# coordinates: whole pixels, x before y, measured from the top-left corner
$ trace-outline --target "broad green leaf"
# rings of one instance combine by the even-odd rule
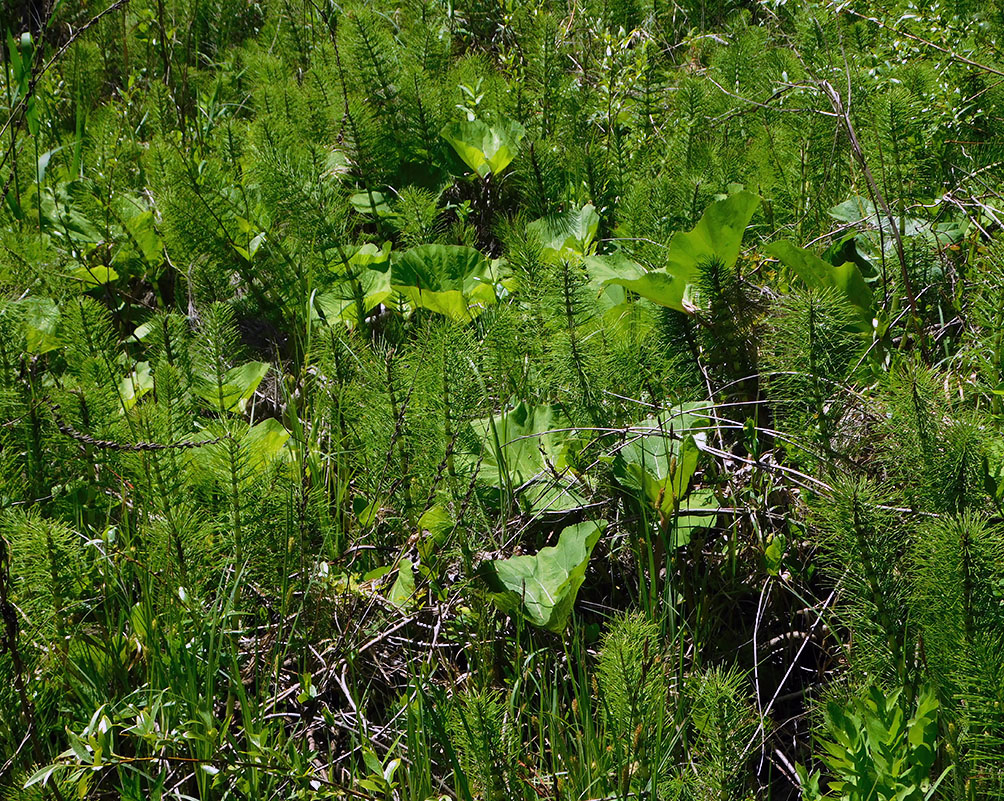
[[[280,421],[274,418],[267,418],[248,429],[241,442],[241,447],[250,467],[259,472],[263,471],[280,456],[283,448],[291,436]]]
[[[352,280],[346,277],[334,287],[315,296],[314,303],[329,324],[340,321],[353,325],[358,322],[358,308],[354,294],[355,290]],[[390,273],[371,269],[357,269],[355,277],[362,295],[364,315],[393,296]]]
[[[374,214],[378,217],[392,217],[394,213],[391,208],[387,197],[384,193],[376,191],[371,192],[363,192],[355,194],[350,197],[349,202],[358,213],[366,215],[372,215]]]
[[[798,276],[808,287],[817,289],[828,288],[835,289],[845,297],[857,316],[861,329],[871,332],[874,313],[872,293],[857,266],[850,262],[839,265],[829,264],[811,252],[786,241],[777,241],[764,248],[768,254],[778,259]]]
[[[657,271],[646,272],[645,268],[619,251],[608,254],[586,256],[585,261],[590,286],[597,294],[597,309],[603,312],[608,325],[620,329],[621,322],[633,316],[638,302],[650,303],[652,297],[660,297],[667,303],[672,300],[673,281],[664,273]]]
[[[611,279],[606,283],[621,285],[658,304],[686,313],[693,313],[702,307],[698,289],[702,265],[718,259],[725,267],[732,267],[737,260],[744,232],[760,202],[758,196],[742,191],[711,204],[693,230],[676,233],[670,243],[666,266],[643,274]]]
[[[422,514],[418,521],[418,526],[422,531],[426,531],[431,535],[438,538],[447,535],[455,526],[455,522],[446,508],[439,504],[434,504]]]
[[[154,381],[149,362],[145,361],[136,364],[134,370],[128,375],[122,379],[119,385],[119,392],[126,410],[133,408],[138,400],[154,388]]]
[[[381,248],[372,243],[367,243],[360,246],[355,251],[348,259],[349,264],[358,266],[371,268],[375,265],[386,264],[389,260],[392,247],[392,242],[386,241]]]
[[[768,573],[773,576],[778,576],[783,565],[783,560],[787,547],[786,539],[783,535],[778,533],[770,536],[768,543],[764,551],[765,562]]]
[[[714,258],[718,259],[727,267],[733,266],[738,257],[744,232],[760,203],[760,198],[748,192],[742,191],[711,204],[693,230],[686,232],[677,232],[671,240],[668,261],[668,271],[675,276],[696,279],[698,266]]]
[[[353,502],[353,507],[359,524],[365,528],[372,526],[376,521],[381,508],[381,504],[378,500],[374,501],[367,501],[367,499],[360,496],[355,498]],[[391,567],[385,568],[389,571]]]
[[[98,286],[114,282],[118,278],[118,274],[112,267],[100,266],[82,266],[73,271],[72,276],[87,286],[92,288]]]
[[[903,238],[919,238],[942,247],[955,243],[964,237],[971,224],[970,220],[953,206],[942,200],[935,202],[934,207],[938,211],[931,214],[932,219],[940,219],[942,222],[933,222],[929,219],[896,214],[895,217],[898,231]],[[830,216],[839,221],[863,230],[862,234],[867,237],[872,247],[877,251],[884,247],[885,252],[893,252],[897,246],[892,233],[892,227],[885,212],[867,199],[859,196],[853,196],[847,200],[829,209]],[[884,235],[884,242],[880,242],[876,234],[880,230]]]
[[[346,153],[336,148],[334,148],[329,151],[325,161],[325,170],[322,176],[331,179],[339,180],[348,175],[351,171],[352,166],[351,161]]]
[[[493,594],[492,598],[501,609],[511,614],[520,609],[532,624],[559,634],[565,629],[578,591],[584,579],[589,558],[595,545],[606,527],[606,521],[589,521],[567,527],[562,531],[555,546],[542,548],[535,556],[526,555],[482,563],[478,571]]]
[[[227,371],[222,388],[222,397],[216,382],[211,379],[205,379],[197,389],[199,395],[214,408],[220,411],[235,411],[243,413],[247,403],[268,371],[270,364],[263,362],[250,362]]]
[[[406,607],[414,597],[416,590],[416,586],[412,562],[408,559],[401,559],[396,579],[388,594],[389,601],[400,608]]]
[[[22,201],[26,208],[34,208],[38,203],[43,220],[43,225],[58,239],[68,240],[78,245],[89,246],[98,244],[104,239],[101,228],[90,220],[81,209],[82,204],[78,198],[101,194],[94,182],[85,178],[62,183],[51,189],[44,189],[28,202]]]
[[[880,217],[874,205],[870,200],[857,196],[852,197],[829,209],[828,213],[836,220],[853,225],[861,224],[868,225],[879,225]]]
[[[416,545],[423,561],[427,561],[436,548],[446,540],[455,527],[455,521],[446,508],[439,504],[435,504],[423,513],[418,522],[418,529],[423,535]]]
[[[549,474],[546,478],[530,482],[522,490],[522,500],[527,512],[537,515],[564,513],[585,507],[589,501],[585,493],[585,486],[572,475],[557,477]]]
[[[689,435],[678,441],[671,439],[667,436],[655,435],[631,442],[615,457],[613,467],[614,478],[624,487],[643,493],[655,509],[670,514],[686,493],[697,464],[700,452],[693,437]]]
[[[56,349],[59,345],[59,340],[57,334],[60,316],[60,312],[56,303],[48,298],[33,297],[23,300],[27,351],[34,354],[42,354]]]
[[[620,291],[615,302],[623,301],[623,294],[618,286],[614,284],[614,280],[634,280],[646,274],[645,268],[619,251],[608,254],[595,254],[586,256],[584,260],[590,287],[599,295],[604,292]]]
[[[422,245],[405,251],[392,267],[392,281],[394,285],[402,285],[434,290],[462,288],[464,281],[482,274],[488,266],[488,259],[475,248],[451,245]]]
[[[697,466],[701,446],[706,438],[707,418],[695,412],[696,403],[675,407],[660,415],[649,418],[634,427],[627,443],[616,450],[612,466],[614,478],[625,488],[642,494],[655,509],[665,514],[672,513],[679,503],[686,495],[690,481]]]
[[[392,265],[390,273],[392,287],[407,299],[413,307],[425,308],[444,315],[457,322],[469,322],[496,301],[495,282],[491,262],[474,248],[450,245],[422,245],[408,250]]]
[[[163,243],[155,228],[153,211],[143,211],[126,220],[125,227],[135,242],[147,264],[155,266],[160,264],[163,260]]]
[[[47,170],[51,157],[64,148],[60,146],[47,151],[38,157],[36,175],[38,184],[44,184]]]
[[[681,547],[689,543],[694,533],[699,530],[713,525],[718,515],[721,506],[713,489],[697,489],[689,492],[685,498],[681,501],[676,515],[672,522],[671,539],[670,547]]]
[[[408,301],[412,307],[424,308],[443,315],[457,322],[469,322],[479,315],[483,310],[494,303],[496,299],[494,288],[488,284],[475,285],[469,293],[458,290],[445,290],[437,291],[423,290],[409,286],[399,286],[395,287]]]
[[[640,296],[657,304],[681,311],[685,311],[684,301],[688,286],[662,271],[650,271],[634,278],[615,278],[606,280],[608,285],[616,285],[635,292]]]
[[[466,120],[452,123],[443,128],[441,135],[454,149],[463,161],[482,178],[486,178],[489,174],[499,174],[512,161],[525,134],[525,129],[517,122],[509,120],[490,126],[479,118],[472,121]]]
[[[569,428],[568,422],[554,406],[546,405],[534,406],[521,402],[507,412],[496,417],[473,420],[470,425],[481,446],[478,452],[460,456],[461,460],[474,464],[480,459],[481,463],[478,480],[500,489],[520,487],[534,480],[551,475],[551,467],[558,471],[565,469],[565,450],[572,437],[571,432],[553,430]]]
[[[590,203],[585,206],[530,222],[526,229],[542,244],[544,257],[552,261],[563,258],[567,259],[586,255],[589,251],[598,229],[600,219],[594,207]]]
[[[472,468],[479,464],[478,482],[499,490],[494,495],[495,503],[507,498],[518,500],[527,513],[542,514],[572,511],[587,506],[589,489],[583,478],[569,470],[568,449],[577,441],[569,423],[555,407],[547,405],[533,406],[521,402],[503,415],[471,421],[470,426],[480,445],[472,453],[457,453],[458,463]]]

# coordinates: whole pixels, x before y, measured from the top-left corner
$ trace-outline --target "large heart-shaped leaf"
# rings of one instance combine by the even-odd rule
[[[149,362],[143,361],[136,364],[133,370],[119,382],[119,393],[125,410],[132,409],[140,399],[154,388],[154,381]]]
[[[498,174],[512,161],[518,150],[519,144],[525,135],[525,129],[517,122],[510,120],[503,121],[491,126],[479,119],[451,123],[442,129],[441,135],[454,149],[463,161],[482,178],[486,178],[489,174]]]
[[[495,282],[491,262],[475,248],[450,245],[422,245],[408,250],[391,267],[391,283],[393,288],[405,297],[413,307],[421,307],[444,315],[458,322],[468,322],[496,301]]]
[[[829,209],[828,213],[834,219],[852,226],[879,229],[888,236],[892,236],[892,227],[887,216],[868,199],[858,196],[852,196],[847,200]],[[907,216],[900,217],[897,215],[897,228],[901,236],[906,237],[920,236],[933,238],[938,228],[922,218]],[[890,243],[893,248],[894,243]]]
[[[830,264],[809,251],[798,247],[788,241],[778,241],[767,246],[765,250],[770,255],[777,258],[797,275],[808,287],[820,289],[827,288],[836,289],[847,301],[852,308],[859,323],[859,327],[866,331],[871,331],[874,314],[872,293],[858,267],[849,261],[839,265]]]
[[[390,273],[372,269],[357,269],[352,277],[345,276],[340,283],[330,289],[315,296],[314,303],[329,324],[339,321],[352,325],[358,322],[358,306],[355,293],[361,294],[362,310],[364,315],[393,296]]]
[[[118,278],[118,273],[111,267],[102,265],[94,266],[85,265],[78,268],[71,273],[71,276],[82,283],[86,288],[94,288],[115,282]]]
[[[200,466],[200,474],[207,476],[227,475],[225,480],[229,482],[230,449],[232,442],[236,441],[238,448],[238,463],[240,467],[238,482],[242,488],[247,489],[259,481],[273,474],[273,470],[293,460],[287,445],[292,436],[278,419],[266,418],[250,427],[240,420],[231,421],[227,427],[216,430],[217,434],[230,434],[222,440],[190,452],[193,462]],[[225,466],[221,473],[221,466]]]
[[[693,230],[675,234],[670,243],[666,267],[642,274],[610,279],[606,283],[621,285],[658,304],[686,313],[693,313],[701,308],[698,287],[702,266],[716,259],[728,268],[735,264],[740,250],[743,234],[760,202],[760,198],[744,190],[711,204]]]
[[[479,480],[499,488],[509,486],[518,487],[549,472],[551,467],[559,470],[564,467],[563,454],[571,434],[567,431],[569,424],[554,406],[544,405],[534,406],[521,402],[503,415],[471,421],[470,425],[481,446],[479,453],[468,455],[472,462],[480,460]]]
[[[357,212],[364,215],[374,215],[380,218],[393,216],[393,211],[389,204],[389,198],[386,194],[376,191],[367,191],[352,195],[348,201]]]
[[[707,418],[695,412],[699,406],[691,404],[674,408],[663,414],[644,421],[633,430],[633,436],[622,446],[618,448],[613,458],[613,476],[622,487],[643,494],[655,508],[663,512],[672,512],[686,494],[697,466],[700,449],[706,438]]]
[[[720,512],[721,506],[713,489],[695,489],[688,493],[686,497],[679,503],[676,516],[672,522],[670,547],[680,547],[686,545],[690,542],[694,532],[712,525]]]
[[[674,277],[661,270],[646,271],[641,265],[622,256],[616,258],[609,256],[594,256],[587,259],[587,270],[601,282],[601,286],[607,288],[620,287],[630,290],[644,298],[660,305],[682,310],[683,297],[678,290],[681,285]]]
[[[517,497],[527,512],[540,513],[564,512],[586,505],[588,489],[580,478],[570,471],[567,461],[568,448],[576,440],[569,423],[556,407],[548,405],[534,406],[521,402],[504,414],[472,421],[469,425],[479,444],[472,452],[458,454],[458,462],[472,468],[478,464],[478,482],[498,490],[495,501],[508,497]]]
[[[198,394],[209,404],[218,411],[236,411],[243,412],[249,400],[268,371],[270,364],[263,362],[250,362],[228,370],[220,388],[213,379],[205,379],[197,388]]]
[[[613,476],[622,486],[643,496],[658,512],[669,513],[675,511],[687,493],[692,476],[696,469],[701,447],[706,438],[707,418],[699,413],[697,404],[685,404],[645,420],[633,428],[633,436],[622,446],[618,448],[613,458]]]
[[[710,205],[694,229],[688,232],[678,232],[671,240],[667,271],[676,276],[696,275],[698,265],[717,257],[727,268],[733,266],[738,257],[744,232],[760,203],[760,197],[745,191],[741,191]]]
[[[88,246],[95,245],[103,240],[100,227],[84,214],[81,199],[95,195],[96,189],[93,181],[83,179],[58,184],[54,189],[42,189],[31,202],[33,206],[37,203],[43,225],[48,230],[58,239],[65,239],[79,246]]]
[[[520,610],[532,624],[559,634],[565,629],[578,591],[584,579],[589,558],[595,545],[606,527],[606,521],[589,521],[567,527],[561,531],[557,545],[543,548],[534,556],[525,555],[482,563],[478,572],[493,593],[492,598],[503,611],[512,614]]]
[[[356,267],[364,267],[386,271],[393,244],[389,241],[385,241],[381,247],[373,243],[368,243],[358,246],[355,251],[347,260],[349,268]]]
[[[415,595],[416,589],[416,584],[412,562],[408,559],[402,559],[399,565],[396,579],[387,596],[388,600],[397,607],[404,608],[411,602]]]
[[[155,227],[153,211],[143,211],[127,219],[125,225],[130,237],[135,243],[146,262],[151,265],[158,265],[163,259],[163,243]]]
[[[589,203],[582,207],[539,219],[528,224],[527,229],[542,245],[544,257],[552,261],[562,258],[580,257],[588,253],[597,232],[600,219],[594,207]]]
[[[631,442],[614,458],[613,473],[618,482],[626,488],[641,492],[656,509],[663,512],[672,512],[685,494],[697,465],[700,451],[693,437],[688,435],[680,441],[673,440],[656,434]]]
[[[279,458],[284,447],[290,438],[290,434],[278,419],[272,418],[267,418],[248,429],[241,442],[241,447],[248,464],[256,472],[263,472],[274,462]]]
[[[50,298],[38,297],[29,297],[21,302],[24,309],[24,317],[27,351],[33,354],[41,354],[56,349],[59,345],[58,329],[60,318],[60,310],[56,303]]]

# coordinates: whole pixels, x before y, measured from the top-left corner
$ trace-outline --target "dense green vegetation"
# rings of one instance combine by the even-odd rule
[[[3,58],[0,141],[0,799],[607,799],[924,801],[1004,798],[1004,201],[1004,6],[958,0],[820,3],[774,0],[122,0],[9,0],[0,11]]]

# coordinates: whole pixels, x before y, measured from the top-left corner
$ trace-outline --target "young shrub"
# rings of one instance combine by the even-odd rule
[[[798,770],[804,801],[927,801],[945,774],[932,786],[931,771],[935,761],[938,726],[938,700],[928,688],[921,692],[913,715],[907,720],[900,699],[902,689],[887,694],[877,686],[871,686],[866,693],[844,705],[831,701],[825,712],[825,734],[818,740],[825,753],[820,759],[834,778],[828,783],[832,794],[821,794],[819,770],[811,775],[800,765]]]

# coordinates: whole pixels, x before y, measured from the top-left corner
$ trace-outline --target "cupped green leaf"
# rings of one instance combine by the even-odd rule
[[[493,560],[482,563],[478,571],[492,593],[492,599],[502,610],[510,614],[521,611],[532,624],[559,634],[565,629],[578,591],[583,582],[591,553],[606,527],[606,520],[584,522],[563,529],[556,545],[543,548],[535,555],[518,556],[502,560]]]
[[[391,217],[394,213],[390,206],[388,196],[381,192],[375,191],[367,191],[352,195],[349,199],[350,204],[359,213],[365,215],[374,215],[381,218],[386,217]]]
[[[713,489],[695,489],[690,491],[683,500],[679,502],[675,517],[672,521],[670,545],[674,547],[680,547],[689,543],[695,532],[713,525],[720,512],[721,505]]]
[[[73,271],[72,276],[83,283],[87,288],[92,288],[112,283],[118,279],[118,273],[112,268],[107,266],[100,265],[96,266],[82,266]]]
[[[413,599],[416,591],[416,585],[412,562],[408,559],[402,559],[398,567],[397,577],[388,594],[388,599],[391,603],[400,608],[406,607]]]
[[[698,266],[713,259],[718,259],[726,267],[732,267],[738,258],[744,233],[761,201],[759,197],[748,192],[741,191],[713,203],[707,208],[695,228],[688,232],[677,232],[671,240],[667,269],[674,276],[696,280]]]
[[[503,121],[491,126],[479,119],[451,123],[442,129],[441,135],[454,149],[463,161],[483,179],[492,174],[499,174],[512,161],[525,134],[525,129],[517,122],[510,120]]]
[[[290,434],[278,419],[268,418],[248,429],[241,442],[241,447],[248,461],[249,466],[258,472],[263,471],[281,456],[282,450],[290,438]]]
[[[556,407],[549,405],[532,405],[521,402],[502,415],[472,421],[470,426],[480,445],[478,452],[459,456],[472,464],[480,462],[478,480],[500,489],[519,487],[551,474],[551,469],[561,471],[565,466],[565,450],[572,437],[568,422]]]
[[[403,295],[413,307],[424,308],[444,315],[457,322],[469,322],[496,301],[495,282],[491,262],[475,248],[450,245],[421,245],[405,252],[391,267],[390,278],[393,289]]]
[[[134,370],[121,380],[119,386],[119,391],[125,410],[132,409],[140,399],[154,388],[154,381],[149,362],[144,361],[136,364]]]
[[[352,325],[358,322],[358,307],[356,293],[361,297],[363,314],[367,313],[394,295],[389,271],[356,268],[354,276],[344,276],[337,285],[315,296],[314,301],[315,308],[329,324],[339,321]]]
[[[665,514],[674,512],[687,493],[691,479],[697,467],[701,446],[706,438],[707,418],[699,413],[700,405],[687,404],[672,408],[660,415],[648,418],[634,427],[628,441],[617,449],[612,460],[613,477],[625,488],[640,494],[657,510]]]
[[[31,297],[20,302],[23,304],[27,351],[33,354],[42,354],[56,349],[59,345],[58,329],[60,318],[60,310],[56,303],[51,298]]]
[[[125,227],[130,237],[139,249],[144,260],[151,265],[158,265],[163,259],[163,242],[155,227],[153,211],[143,211],[125,220]]]
[[[385,270],[390,257],[392,246],[391,241],[385,241],[381,247],[373,243],[367,243],[359,246],[348,259],[348,265]]]
[[[710,205],[693,230],[676,233],[670,243],[666,266],[662,269],[607,279],[606,283],[623,286],[660,305],[690,314],[702,308],[698,288],[702,265],[717,260],[726,267],[732,267],[738,258],[743,234],[760,202],[760,198],[742,190]]]
[[[250,362],[227,371],[221,388],[214,380],[208,378],[202,381],[197,389],[198,394],[211,406],[219,411],[230,412],[243,412],[247,404],[271,366],[264,362]]]
[[[528,224],[527,229],[542,245],[544,258],[552,261],[563,258],[581,257],[589,253],[599,225],[600,218],[593,205],[587,204],[579,208],[542,218]]]
[[[616,278],[610,278],[605,281],[608,286],[619,286],[632,291],[640,296],[657,304],[681,311],[687,311],[683,303],[689,286],[662,271],[649,271],[635,277]]]

